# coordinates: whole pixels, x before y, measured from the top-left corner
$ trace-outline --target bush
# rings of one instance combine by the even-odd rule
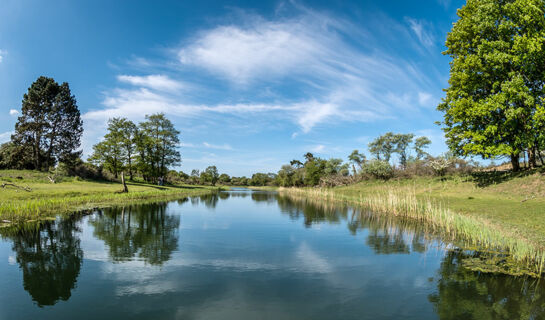
[[[393,169],[389,162],[378,160],[373,160],[366,163],[363,167],[363,172],[368,175],[374,178],[379,179],[387,180],[393,176]]]

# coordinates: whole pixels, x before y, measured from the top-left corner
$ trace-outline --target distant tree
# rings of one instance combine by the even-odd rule
[[[52,166],[75,153],[80,145],[80,139],[83,132],[82,122],[75,97],[71,93],[67,82],[59,85],[54,79],[41,76],[32,84],[23,98],[21,114],[15,126],[15,132],[12,136],[13,144],[25,150],[29,148],[34,170],[48,170]]]
[[[306,160],[306,162],[312,162],[314,159],[314,155],[312,153],[308,152],[304,155],[304,157]]]
[[[205,175],[205,181],[211,183],[214,187],[217,182],[219,178],[219,174],[217,169],[216,166],[208,166],[203,172]]]
[[[223,173],[221,174],[220,175],[218,181],[222,184],[229,184],[231,182],[231,178],[228,174],[224,173]]]
[[[301,168],[303,167],[303,163],[301,161],[297,160],[292,160],[290,163],[290,165],[296,168]]]
[[[191,183],[193,184],[197,184],[199,183],[200,171],[197,169],[193,169],[191,172]]]
[[[361,169],[366,160],[366,158],[364,154],[359,152],[358,150],[354,150],[348,157],[349,161],[353,163],[352,164],[353,174],[355,175],[357,174],[356,165],[357,165],[361,171]]]
[[[416,158],[419,160],[427,156],[428,154],[424,149],[428,148],[431,143],[430,139],[424,136],[420,137],[415,140],[414,149],[416,153]]]
[[[392,132],[388,132],[372,141],[369,145],[369,149],[370,153],[374,155],[377,160],[383,160],[389,162],[392,154],[395,148],[394,138],[394,134]]]
[[[392,139],[393,143],[395,146],[394,152],[395,152],[399,155],[399,159],[400,163],[403,168],[406,168],[408,159],[408,152],[410,144],[411,144],[414,137],[414,134],[395,134]]]
[[[277,185],[284,187],[292,186],[293,184],[292,178],[297,170],[292,166],[290,165],[283,165],[279,171],[277,175],[276,182]]]
[[[502,156],[510,157],[512,166],[515,171],[520,169],[520,153],[528,151],[531,166],[535,165],[539,144],[545,130],[545,92],[543,84],[545,77],[545,47],[542,42],[545,37],[545,3],[541,0],[469,0],[458,12],[459,19],[454,25],[447,37],[445,54],[451,56],[449,86],[446,90],[446,96],[437,108],[444,113],[443,127],[449,148],[457,155],[477,155],[487,158]]]

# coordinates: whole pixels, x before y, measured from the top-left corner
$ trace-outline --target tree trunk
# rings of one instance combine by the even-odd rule
[[[513,154],[509,157],[511,157],[511,161],[512,167],[513,172],[517,172],[520,171],[520,165],[519,156],[518,154],[514,155]]]
[[[533,168],[532,169],[537,167],[536,150],[536,149],[537,148],[533,147],[528,150],[528,158],[529,168]]]
[[[125,193],[128,193],[128,189],[124,178],[124,173],[122,170],[121,175],[121,180],[123,187],[123,191],[121,192]]]
[[[545,164],[544,161],[541,151],[537,150],[536,152],[538,156],[540,161],[540,165],[543,166]]]

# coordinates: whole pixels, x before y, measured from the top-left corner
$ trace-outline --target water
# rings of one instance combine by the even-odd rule
[[[42,226],[40,231],[2,232],[0,243],[0,319],[270,319],[541,319],[545,313],[545,292],[542,284],[534,280],[472,272],[460,267],[460,261],[467,253],[449,249],[421,226],[383,218],[346,207],[286,198],[273,193],[235,190],[229,192],[166,203],[99,210],[93,214],[55,221]]]

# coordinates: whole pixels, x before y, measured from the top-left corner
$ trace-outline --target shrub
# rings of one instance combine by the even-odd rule
[[[393,176],[393,169],[391,165],[386,161],[377,160],[373,160],[366,163],[363,167],[363,172],[368,175],[374,177],[372,178],[387,180]]]

